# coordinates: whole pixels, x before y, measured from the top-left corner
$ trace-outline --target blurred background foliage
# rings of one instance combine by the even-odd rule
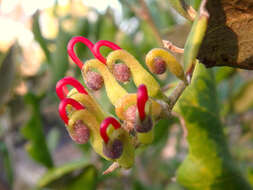
[[[55,85],[58,80],[67,75],[73,76],[82,81],[79,68],[68,58],[66,47],[71,36],[82,35],[95,42],[102,39],[113,41],[131,53],[142,63],[147,52],[151,49],[160,45],[156,33],[159,32],[163,39],[167,39],[182,48],[190,29],[190,23],[176,13],[166,0],[146,0],[146,4],[155,24],[155,28],[145,18],[141,1],[137,0],[57,0],[36,1],[24,0],[1,0],[0,5],[0,80],[1,84],[0,93],[0,190],[17,189],[66,189],[70,190],[87,189],[121,189],[184,190],[175,180],[176,171],[187,152],[187,145],[178,119],[162,120],[157,124],[154,143],[147,150],[138,150],[135,167],[129,171],[119,170],[103,177],[102,171],[108,167],[109,163],[100,158],[90,149],[89,145],[76,145],[70,139],[64,126],[58,115],[57,107],[59,102],[55,93]],[[240,168],[253,184],[253,76],[250,71],[225,67],[213,68],[217,90],[220,113],[229,147]],[[91,58],[91,53],[83,44],[77,44],[77,52],[82,61]],[[95,95],[106,110],[114,112],[103,90]],[[162,85],[173,84],[176,79],[172,76],[163,75],[157,78]],[[193,7],[198,8],[200,0],[187,0]],[[131,92],[137,90],[131,82],[124,86]],[[102,52],[105,56],[111,49],[102,48]],[[175,55],[180,61],[181,55]]]

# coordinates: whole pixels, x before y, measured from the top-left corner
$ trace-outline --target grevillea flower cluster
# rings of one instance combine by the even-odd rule
[[[169,102],[168,98],[163,94],[159,84],[149,72],[139,63],[135,57],[115,44],[111,42],[104,40],[99,41],[95,44],[86,38],[79,36],[71,39],[68,44],[68,54],[81,70],[84,82],[88,88],[87,89],[78,81],[72,77],[66,77],[60,80],[56,86],[56,91],[58,96],[61,101],[59,105],[59,113],[71,137],[76,143],[83,144],[89,141],[95,152],[105,159],[115,162],[121,167],[126,168],[130,168],[134,164],[135,150],[139,147],[152,143],[154,136],[154,127],[157,121],[166,116],[166,106]],[[182,67],[170,53],[164,49],[160,48],[156,48],[147,53],[145,62],[150,71],[155,74],[163,74],[167,69],[177,76],[180,80],[187,81]],[[91,93],[98,90],[104,85],[108,97],[111,103],[114,107],[117,118],[113,116],[103,109]],[[84,63],[78,58],[74,51],[74,46],[78,43],[83,43],[90,49],[95,58],[88,60]],[[126,83],[132,80],[137,88],[136,93],[128,93],[121,85],[121,83]],[[101,46],[106,46],[114,50],[105,58],[100,52]],[[69,92],[67,85],[73,86]]]

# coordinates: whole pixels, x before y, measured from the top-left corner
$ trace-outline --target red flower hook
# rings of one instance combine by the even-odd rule
[[[93,50],[95,52],[94,56],[103,63],[106,64],[106,58],[104,58],[100,52],[100,47],[105,46],[111,48],[112,50],[116,50],[121,49],[120,47],[112,42],[105,40],[101,40],[99,41],[94,45]]]
[[[85,107],[81,104],[75,100],[70,98],[66,98],[62,100],[59,105],[58,110],[60,115],[62,119],[65,123],[67,125],[68,125],[69,119],[66,112],[66,107],[68,104],[72,106],[77,110],[85,109]]]
[[[102,55],[100,52],[100,48],[101,46],[105,46],[110,48],[113,50],[121,49],[119,46],[111,42],[106,40],[102,40],[98,41],[95,45],[88,39],[84,37],[80,36],[76,36],[71,39],[68,44],[67,49],[69,55],[75,63],[76,64],[77,64],[80,69],[82,69],[83,63],[77,56],[74,51],[74,47],[76,43],[80,42],[86,45],[91,51],[95,58],[96,58],[102,62],[102,63],[106,64],[106,60]]]
[[[60,99],[61,100],[65,98],[68,92],[67,87],[66,89],[66,85],[70,85],[77,89],[77,90],[79,93],[88,94],[84,87],[82,85],[79,81],[72,77],[65,77],[63,78],[59,81],[57,82],[56,87],[56,92],[58,96]]]
[[[67,50],[70,57],[71,57],[75,64],[77,64],[80,69],[82,69],[83,63],[77,56],[74,51],[74,47],[76,43],[80,42],[84,44],[90,49],[94,56],[95,54],[95,53],[93,49],[94,44],[88,39],[84,37],[80,36],[75,36],[77,37],[73,37],[69,42],[67,46]]]
[[[146,116],[145,109],[145,105],[148,99],[148,94],[146,86],[143,84],[142,84],[138,87],[137,94],[137,106],[139,114],[141,121],[143,121],[144,120]]]
[[[110,124],[112,124],[115,130],[120,128],[121,126],[121,125],[115,118],[111,117],[106,117],[108,118],[104,119],[100,126],[100,134],[106,144],[108,143],[109,139],[108,135],[107,134],[107,128],[108,128]]]

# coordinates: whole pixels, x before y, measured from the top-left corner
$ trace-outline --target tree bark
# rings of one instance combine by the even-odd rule
[[[219,66],[228,66],[246,69],[253,70],[253,0],[209,0],[207,4],[207,9],[210,14],[207,31],[203,41],[199,52],[198,57],[202,63],[208,67]]]

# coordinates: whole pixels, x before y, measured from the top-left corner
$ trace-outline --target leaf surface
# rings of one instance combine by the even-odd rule
[[[25,144],[25,148],[28,153],[34,160],[48,168],[54,167],[53,166],[53,161],[50,154],[43,131],[42,123],[39,108],[39,98],[33,94],[27,94],[25,98],[27,103],[30,104],[31,108],[31,114],[32,114],[30,119],[26,124],[21,130],[21,132],[28,141],[26,145]]]
[[[235,190],[240,189],[247,190],[251,188],[246,181],[242,177],[233,160],[226,144],[221,122],[219,116],[219,110],[216,96],[215,79],[211,70],[207,70],[203,65],[198,64],[195,70],[191,85],[187,88],[177,103],[176,108],[184,118],[186,123],[186,127],[188,132],[187,140],[189,144],[189,153],[177,172],[177,180],[184,186],[191,190],[220,190],[224,189]]]
[[[40,187],[48,187],[59,190],[80,190],[78,189],[86,190],[95,189],[95,187],[97,179],[97,171],[93,165],[90,165],[86,159],[83,159],[83,160],[71,162],[50,170],[39,180],[38,185]]]

